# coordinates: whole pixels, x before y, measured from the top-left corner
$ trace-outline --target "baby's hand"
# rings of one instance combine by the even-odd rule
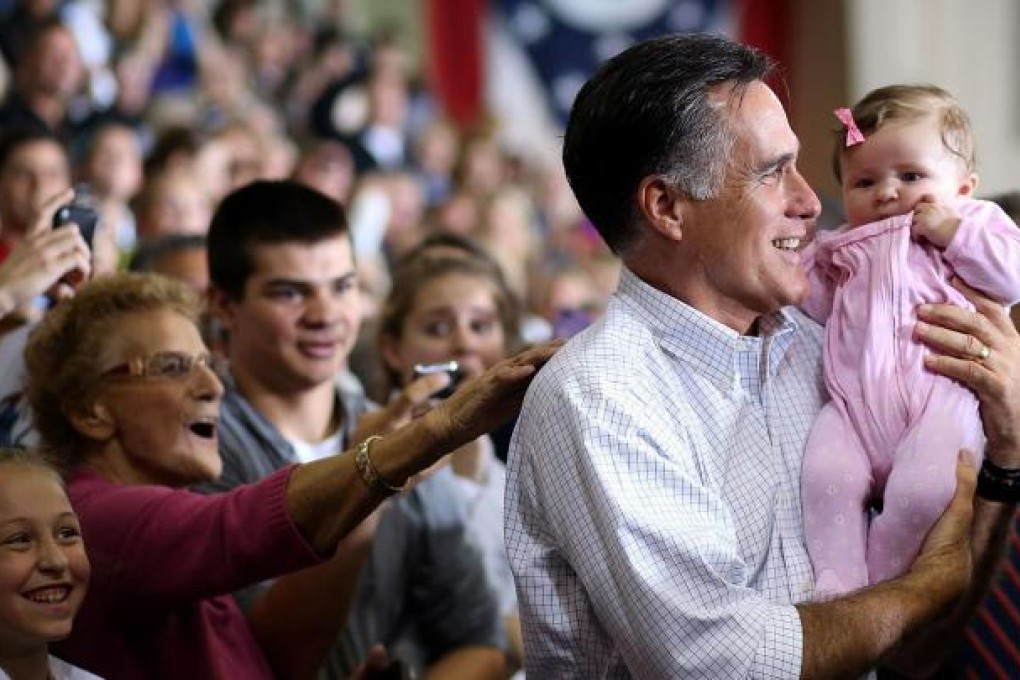
[[[949,245],[955,236],[961,222],[961,218],[957,210],[952,206],[940,203],[933,197],[927,195],[922,197],[914,209],[911,230],[912,236],[916,239],[923,238],[939,248],[944,250]]]

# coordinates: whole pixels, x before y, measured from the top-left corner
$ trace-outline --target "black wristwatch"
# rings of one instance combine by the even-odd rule
[[[982,498],[997,502],[1015,503],[1020,502],[1020,469],[1011,469],[1001,468],[985,458],[978,474],[977,495]]]

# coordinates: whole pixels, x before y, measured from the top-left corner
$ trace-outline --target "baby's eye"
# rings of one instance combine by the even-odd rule
[[[903,181],[908,182],[913,182],[920,181],[924,177],[921,173],[912,171],[910,172],[905,172],[902,176]]]
[[[854,188],[867,188],[871,187],[874,183],[871,179],[865,178],[856,180],[853,184]]]

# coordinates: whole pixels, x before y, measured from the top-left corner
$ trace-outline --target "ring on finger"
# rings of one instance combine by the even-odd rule
[[[977,355],[979,361],[987,361],[991,354],[991,348],[986,345],[982,345]]]

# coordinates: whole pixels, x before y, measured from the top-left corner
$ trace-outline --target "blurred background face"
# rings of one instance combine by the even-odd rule
[[[368,92],[371,122],[378,125],[398,128],[404,125],[407,113],[407,96],[406,85],[402,77],[388,77],[376,76],[369,85]]]
[[[325,141],[318,144],[300,158],[295,170],[294,179],[327,195],[343,204],[347,204],[355,178],[355,170],[349,151],[339,143]]]
[[[25,64],[25,84],[30,88],[52,96],[69,97],[77,92],[82,83],[84,71],[73,35],[65,28],[54,28],[41,37],[33,50],[27,57]]]
[[[140,189],[142,178],[142,151],[137,135],[127,127],[111,127],[102,131],[96,139],[86,167],[87,180],[90,184],[95,195],[101,199],[111,198],[120,201],[128,201]]]
[[[11,231],[19,235],[27,230],[38,206],[47,199],[70,187],[70,172],[66,154],[57,142],[49,140],[38,140],[21,145],[13,152],[0,172],[0,216],[3,231]]]
[[[383,357],[390,369],[400,376],[405,383],[410,380],[414,365],[456,359],[467,376],[478,375],[502,359],[505,352],[505,338],[496,300],[496,287],[484,277],[462,273],[451,273],[435,279],[423,285],[415,297],[399,338],[383,339]]]
[[[605,302],[600,295],[598,287],[592,278],[584,272],[571,270],[556,275],[549,283],[546,297],[541,311],[543,316],[550,321],[554,321],[565,312],[582,311],[594,318],[600,315],[605,306]]]
[[[139,235],[147,238],[169,234],[202,234],[207,233],[212,214],[211,202],[206,192],[189,174],[181,172],[171,172],[155,179],[143,214],[139,216]]]
[[[208,265],[206,249],[200,246],[176,249],[168,252],[151,264],[151,271],[184,282],[202,294],[208,289],[209,283]]]
[[[195,177],[206,190],[206,192],[214,202],[218,203],[229,191],[231,186],[231,167],[232,158],[230,146],[224,140],[210,140],[203,144],[194,160],[192,171]]]
[[[418,145],[418,162],[426,172],[447,175],[451,175],[454,169],[459,151],[459,141],[453,128],[443,124],[436,124],[424,131]]]

